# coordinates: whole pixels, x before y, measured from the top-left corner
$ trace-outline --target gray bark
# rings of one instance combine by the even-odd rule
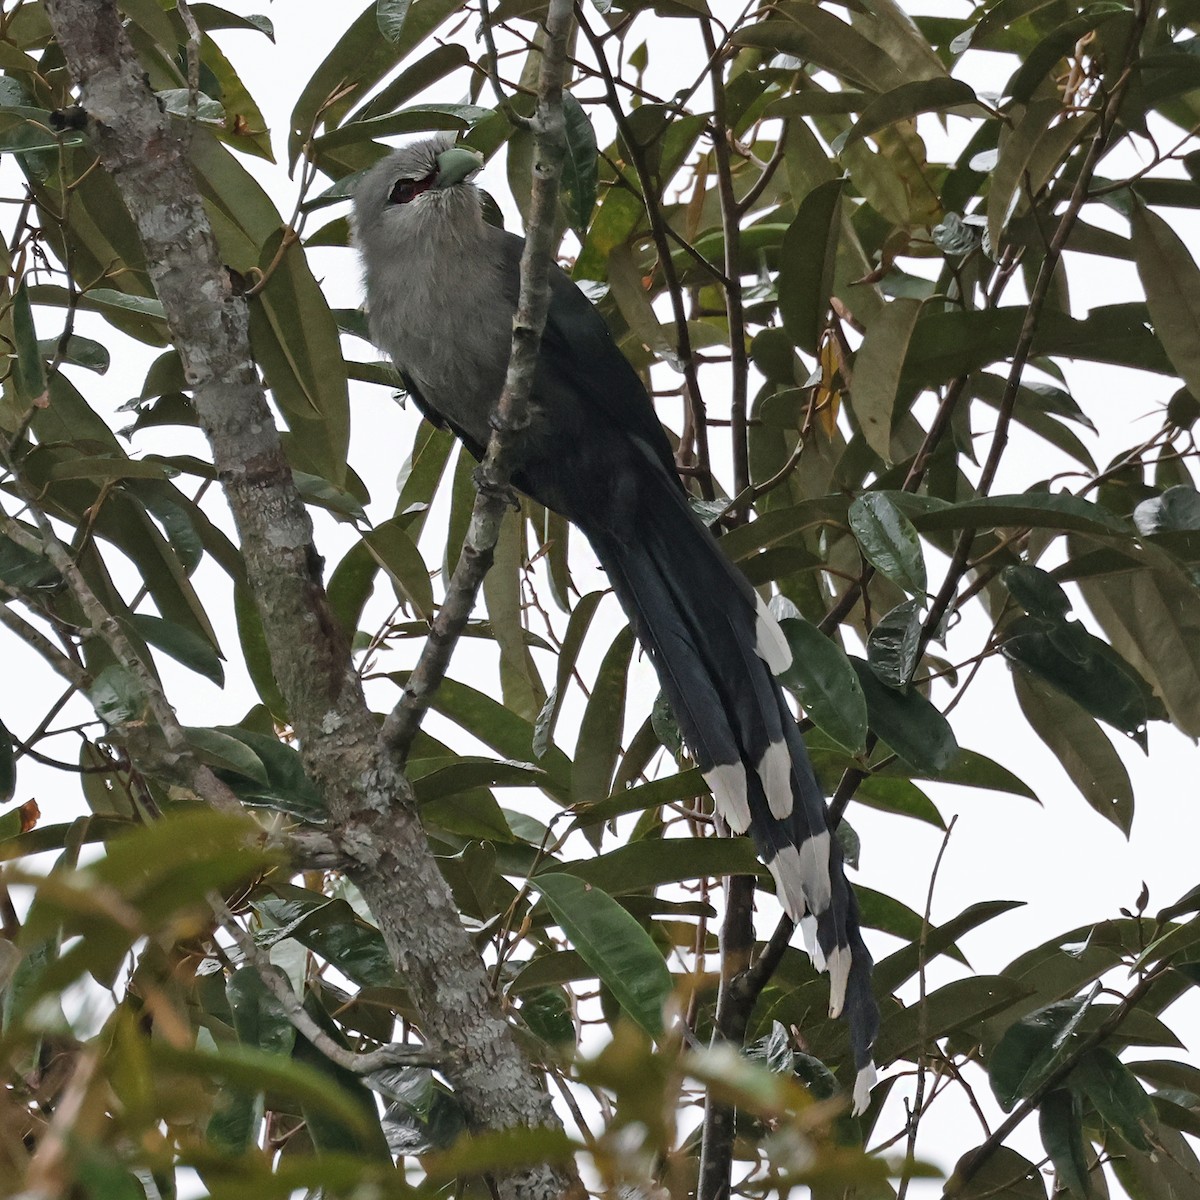
[[[425,1040],[442,1059],[474,1129],[558,1126],[546,1089],[514,1038],[426,843],[407,780],[393,755],[383,746],[351,662],[348,646],[326,600],[309,517],[296,491],[251,355],[246,302],[233,293],[187,163],[185,146],[151,93],[112,0],[47,0],[47,12],[72,74],[81,86],[90,135],[139,229],[152,281],[165,310],[237,528],[276,674],[297,733],[307,769],[322,790],[350,868],[420,1009]],[[538,1166],[497,1180],[500,1196],[540,1200],[580,1189],[574,1174],[556,1166]]]

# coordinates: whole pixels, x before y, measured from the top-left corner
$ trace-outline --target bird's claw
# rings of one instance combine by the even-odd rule
[[[501,501],[506,507],[510,507],[515,511],[520,511],[520,500],[512,486],[508,483],[497,481],[485,467],[481,465],[473,470],[473,481],[478,492],[486,497]]]

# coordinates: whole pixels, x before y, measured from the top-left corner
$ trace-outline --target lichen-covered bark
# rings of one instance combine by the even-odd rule
[[[188,166],[184,145],[157,104],[111,0],[47,0],[47,12],[72,74],[80,84],[91,137],[139,229],[151,277],[164,308],[239,532],[243,556],[265,629],[276,677],[287,702],[309,772],[322,789],[344,853],[421,1011],[423,1034],[441,1054],[471,1123],[480,1130],[558,1124],[547,1094],[501,1013],[481,961],[466,935],[421,830],[408,781],[381,741],[351,663],[349,648],[327,604],[308,515],[299,498],[251,357],[246,301],[233,294]],[[579,1188],[574,1176],[557,1167],[542,1166],[498,1180],[501,1195],[540,1200]]]

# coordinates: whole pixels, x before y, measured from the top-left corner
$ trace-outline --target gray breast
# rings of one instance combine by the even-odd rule
[[[393,239],[385,255],[367,255],[367,294],[372,339],[389,354],[432,408],[484,445],[488,439],[488,417],[502,389],[511,337],[513,307],[501,282],[500,262],[486,236],[486,227],[464,230],[459,222],[438,221],[435,211],[410,231],[421,235]]]

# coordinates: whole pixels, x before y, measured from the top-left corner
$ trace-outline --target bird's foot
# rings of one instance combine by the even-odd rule
[[[516,511],[520,510],[520,501],[516,492],[509,483],[496,480],[486,468],[483,464],[473,470],[473,481],[478,492],[489,498],[499,501]]]

